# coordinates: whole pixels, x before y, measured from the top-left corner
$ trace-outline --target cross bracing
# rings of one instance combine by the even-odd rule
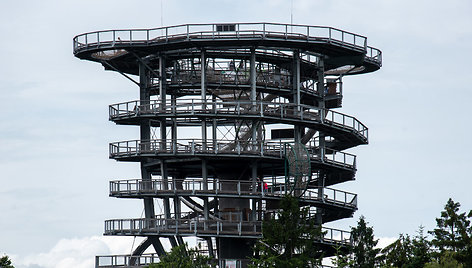
[[[310,214],[326,232],[317,242],[327,257],[335,253],[334,248],[347,248],[350,244],[350,233],[326,227],[322,224],[351,216],[357,208],[357,195],[337,188],[338,184],[354,179],[357,168],[356,156],[344,150],[368,143],[368,129],[358,118],[332,110],[341,107],[344,88],[343,76],[374,72],[383,64],[381,51],[368,45],[364,36],[329,27],[267,23],[236,23],[232,24],[192,24],[150,29],[101,31],[84,34],[74,37],[74,53],[78,58],[99,62],[107,69],[119,73],[139,87],[139,99],[109,105],[109,119],[119,125],[138,126],[141,132],[138,139],[110,143],[110,159],[137,162],[141,165],[141,178],[110,181],[110,197],[143,199],[144,217],[133,219],[116,219],[106,221],[105,235],[142,236],[146,238],[130,256],[119,258],[128,264],[111,264],[107,267],[138,266],[146,249],[151,248],[159,255],[166,254],[161,239],[168,239],[172,247],[181,244],[189,237],[198,237],[205,243],[206,253],[216,258],[222,267],[227,259],[236,260],[245,267],[253,243],[262,236],[261,225],[263,220],[276,217],[280,199],[286,194],[295,194],[303,207],[310,207]],[[101,268],[100,259],[118,260],[113,257],[100,256],[96,266]],[[155,259],[144,257],[144,262],[149,263]]]

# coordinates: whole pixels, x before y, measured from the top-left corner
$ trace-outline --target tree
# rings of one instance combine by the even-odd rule
[[[13,266],[11,261],[7,255],[6,255],[0,258],[0,268],[14,268],[14,266]]]
[[[382,255],[381,258],[387,267],[409,267],[412,251],[412,242],[409,235],[400,234],[400,237],[394,242],[381,250]]]
[[[431,253],[431,244],[427,239],[427,238],[424,234],[424,226],[420,226],[418,231],[418,235],[413,239],[412,244],[412,257],[410,261],[411,265],[410,267],[421,267],[425,265],[426,263],[430,262],[432,258]]]
[[[322,257],[317,242],[319,242],[322,235],[321,228],[315,225],[315,219],[309,217],[309,212],[308,208],[304,208],[300,209],[298,199],[290,195],[286,195],[280,202],[280,209],[276,217],[263,221],[262,238],[257,243],[255,247],[256,255],[251,259],[252,263],[249,267],[285,267],[290,268],[301,267],[309,267],[320,263]]]
[[[472,215],[472,211],[467,214],[465,213],[459,213],[460,206],[459,202],[455,202],[450,198],[447,202],[441,214],[440,218],[436,218],[437,227],[428,233],[433,234],[432,244],[436,250],[434,255],[438,260],[445,254],[450,254],[452,258],[453,258],[459,262],[464,264],[468,267],[472,267],[472,232],[469,219]]]
[[[149,265],[149,268],[170,268],[168,267],[177,268],[205,268],[216,267],[210,263],[212,258],[208,256],[200,254],[196,248],[188,248],[188,246],[185,242],[185,244],[172,248],[164,257],[160,258],[160,261],[161,262]]]
[[[360,216],[357,227],[351,227],[351,238],[353,245],[351,249],[347,255],[342,253],[338,253],[336,260],[333,262],[339,267],[347,267],[366,268],[370,268],[377,267],[380,263],[380,259],[378,255],[381,249],[375,248],[378,242],[379,241],[374,239],[373,227],[368,227],[364,216]]]
[[[453,257],[453,256],[452,252],[444,252],[441,256],[438,262],[437,260],[436,260],[425,265],[424,268],[462,268],[465,266],[461,264]]]
[[[420,225],[418,233],[413,239],[408,235],[399,234],[401,235],[396,241],[382,249],[381,253],[382,253],[381,259],[386,267],[393,267],[410,268],[423,267],[427,263],[431,261],[430,247],[429,242],[424,234],[424,227]]]

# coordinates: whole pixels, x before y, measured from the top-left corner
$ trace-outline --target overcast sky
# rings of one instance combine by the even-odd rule
[[[95,30],[157,27],[161,25],[220,22],[290,22],[290,0],[233,1],[223,0],[163,0],[163,13],[160,1],[85,0],[81,1],[21,0],[3,0],[0,12],[0,100],[1,107],[0,132],[0,255],[5,253],[13,257],[18,268],[92,267],[94,254],[129,254],[132,242],[102,237],[104,219],[140,217],[142,209],[141,201],[108,198],[108,180],[139,177],[139,165],[131,163],[117,163],[108,159],[108,142],[138,138],[137,128],[113,125],[108,119],[108,104],[138,99],[137,87],[116,73],[104,71],[101,65],[76,59],[72,53],[72,40],[75,35]],[[375,73],[345,78],[343,106],[339,111],[356,117],[369,127],[370,144],[349,151],[357,154],[358,171],[356,181],[342,184],[338,188],[357,193],[359,209],[353,218],[334,223],[329,226],[349,229],[362,214],[374,226],[376,237],[394,237],[401,233],[413,234],[420,224],[429,230],[435,227],[435,220],[449,197],[462,204],[463,209],[472,210],[470,166],[472,162],[471,129],[472,93],[470,89],[472,36],[472,1],[466,0],[432,1],[412,0],[293,0],[293,22],[299,24],[331,26],[367,36],[369,45],[382,49],[384,66]]]

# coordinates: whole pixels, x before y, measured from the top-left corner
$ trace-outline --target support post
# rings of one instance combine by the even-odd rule
[[[172,140],[172,147],[171,149],[174,154],[177,152],[177,130],[178,130],[177,126],[177,122],[176,117],[173,117],[172,120],[171,138]],[[171,100],[172,112],[175,116],[176,113],[176,107],[177,103],[176,101],[176,97],[173,93],[171,96]]]
[[[323,121],[326,115],[325,110],[325,94],[326,96],[324,81],[324,61],[321,56],[318,61],[318,65],[317,78],[318,81],[317,86],[317,90],[321,98],[319,102],[320,115],[320,119],[323,123]],[[318,200],[324,200],[325,173],[322,170],[319,174],[318,181]],[[319,132],[319,139],[320,157],[321,161],[324,161],[326,152],[326,138],[324,132]],[[316,219],[317,223],[321,226],[322,222],[323,209],[319,207],[317,209],[317,214]]]
[[[301,111],[301,107],[300,106],[301,102],[300,83],[301,80],[300,75],[300,54],[298,50],[294,50],[293,53],[293,80],[292,78],[293,84],[293,101],[296,106],[296,109],[294,109],[294,113],[296,113],[296,115],[300,115]],[[294,137],[295,143],[299,143],[301,140],[302,133],[303,131],[301,126],[295,124],[294,129]]]
[[[207,163],[205,159],[203,159],[202,162],[202,175],[203,185],[203,189],[205,192],[208,191],[208,176]],[[209,219],[209,206],[208,197],[203,197],[204,204],[203,208],[203,212],[205,221],[204,226],[204,230],[207,230],[208,226],[207,227],[207,222]]]
[[[217,153],[218,150],[217,145],[217,121],[215,117],[212,122],[212,133],[213,145],[214,153]],[[217,111],[216,102],[216,97],[214,94],[212,97],[213,108],[213,112],[216,116]]]
[[[256,78],[257,77],[256,70],[256,62],[255,47],[252,47],[251,49],[250,68],[250,72],[251,84],[250,82],[251,88],[250,98],[251,102],[251,111],[256,111],[256,81],[257,83]]]
[[[251,217],[252,221],[256,221],[256,214],[257,202],[255,197],[258,190],[259,185],[257,185],[257,162],[255,161],[253,161],[251,169],[252,190],[254,197],[250,200],[252,200],[252,204],[250,205],[252,206]],[[260,187],[262,191],[263,186],[263,182],[262,181]]]
[[[150,96],[148,91],[148,87],[150,83],[149,73],[144,64],[141,61],[139,65],[140,95],[140,103],[141,109],[146,109],[150,102]],[[150,124],[149,120],[142,120],[140,124],[140,144],[141,148],[149,147],[150,137]],[[143,182],[144,187],[151,187],[151,175],[147,167],[145,167],[146,161],[145,159],[140,162],[141,170],[141,178]],[[144,202],[145,218],[150,219],[155,217],[155,213],[153,199],[148,197],[143,199]]]
[[[159,83],[160,109],[163,112],[167,111],[166,110],[166,100],[167,96],[166,91],[166,63],[165,59],[163,55],[162,54],[159,58],[159,72],[160,74]],[[166,120],[165,118],[161,120],[160,125],[160,131],[161,147],[160,149],[165,151],[167,149],[166,146]]]
[[[252,47],[251,50],[250,67],[251,89],[250,97],[251,105],[251,110],[254,114],[257,110],[256,104],[257,96],[257,83],[256,60],[255,47]],[[251,134],[252,148],[254,151],[258,149],[257,142],[257,121],[253,119],[252,124],[252,130],[251,128],[252,133]]]
[[[202,110],[206,110],[206,55],[205,50],[202,49],[201,54],[201,92]],[[202,131],[202,147],[203,151],[206,151],[207,143],[207,124],[205,119],[202,119],[201,129]]]

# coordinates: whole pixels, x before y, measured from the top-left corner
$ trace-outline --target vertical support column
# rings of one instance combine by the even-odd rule
[[[256,69],[256,60],[255,49],[253,46],[251,49],[250,68],[251,88],[250,98],[252,106],[251,107],[251,111],[256,111],[256,99],[257,95],[256,88],[256,76],[257,78]]]
[[[163,55],[162,54],[159,58],[159,72],[160,76],[159,80],[159,86],[160,108],[161,112],[165,112],[166,108],[166,100],[167,96],[166,91],[166,73],[165,71],[166,61]],[[165,150],[166,146],[166,120],[165,118],[161,120],[160,125],[160,129],[161,149]]]
[[[256,193],[259,189],[259,187],[257,184],[257,165],[256,161],[253,161],[251,169],[252,189],[253,194],[254,192],[254,196],[256,196],[255,192]],[[251,219],[252,221],[256,221],[256,217],[257,201],[255,197],[253,199],[252,197],[252,202],[251,207],[252,205]],[[260,187],[262,191],[263,186],[263,182],[262,181]]]
[[[177,126],[177,121],[175,117],[172,118],[172,119],[171,140],[172,138],[172,149],[173,153],[176,153],[177,149]],[[172,113],[175,114],[176,114],[176,107],[177,103],[176,101],[176,97],[173,93],[173,95],[171,95],[171,99]]]
[[[297,105],[297,107],[295,111],[294,111],[298,116],[301,112],[300,103],[301,103],[300,84],[301,79],[300,76],[300,54],[298,50],[294,50],[293,53],[293,80],[292,78],[293,84],[293,103]],[[295,143],[299,143],[301,141],[302,131],[301,126],[295,126],[294,129],[294,137]]]
[[[212,131],[212,135],[214,152],[217,153],[218,148],[217,147],[217,122],[216,118],[214,118],[212,124],[213,122]],[[217,113],[216,96],[212,94],[213,112],[215,114]],[[212,67],[214,73],[215,71],[215,58],[213,58],[212,63]]]
[[[181,201],[178,195],[176,194],[173,199],[174,203],[174,211],[175,215],[176,223],[177,226],[181,224]],[[173,183],[174,191],[181,190],[183,189],[183,182],[185,178],[186,177],[179,174],[178,176],[173,176]],[[178,245],[180,245],[184,244],[184,242],[182,236],[177,235],[176,237]]]
[[[140,95],[140,106],[145,109],[149,108],[150,100],[150,96],[148,90],[150,80],[149,73],[144,64],[140,61],[139,66]],[[142,120],[140,124],[140,147],[145,148],[150,145],[150,124],[149,120]],[[151,175],[147,167],[145,167],[145,160],[142,160],[140,164],[141,168],[141,176],[143,183],[143,187],[151,187]],[[143,198],[144,203],[145,217],[149,219],[155,217],[155,213],[153,201],[153,198]]]
[[[252,47],[251,50],[250,67],[251,89],[250,96],[251,106],[251,110],[252,112],[256,112],[257,107],[256,106],[257,95],[256,86],[257,79],[256,68],[256,62],[255,47]],[[252,133],[251,137],[253,150],[257,150],[257,121],[253,119],[252,124],[252,130],[251,128]]]
[[[218,148],[217,147],[217,121],[215,117],[212,122],[212,133],[213,145],[214,153],[217,153]],[[212,106],[213,112],[215,115],[217,112],[216,101],[216,97],[214,94],[212,97],[213,108]]]
[[[207,161],[204,159],[202,159],[202,174],[203,186],[203,190],[206,192],[208,189],[208,176]],[[208,226],[207,227],[207,222],[209,219],[209,206],[208,197],[204,197],[203,200],[204,201],[203,212],[205,221],[204,226],[204,230],[207,230]]]
[[[159,55],[159,72],[160,76],[159,81],[159,87],[160,107],[161,111],[166,111],[166,100],[167,96],[166,91],[166,60],[164,55]],[[160,147],[161,150],[167,150],[167,141],[166,120],[165,118],[160,121],[160,140],[161,138]],[[161,169],[162,185],[164,190],[168,190],[169,186],[168,179],[167,165],[163,159],[161,162]],[[166,220],[171,219],[170,205],[169,198],[167,197],[163,199],[164,207],[164,211]]]
[[[202,109],[206,111],[206,54],[204,49],[202,49],[201,54],[201,93]],[[205,118],[204,120],[203,118],[201,127],[202,135],[202,146],[204,151],[206,150],[207,142],[207,126]]]
[[[201,54],[201,93],[202,109],[206,111],[206,53],[204,49],[202,49]],[[208,191],[208,175],[207,164],[206,159],[202,159],[202,170],[203,190]],[[207,127],[206,120],[203,118],[201,127],[202,129],[202,148],[204,152],[207,148]],[[208,226],[207,225],[207,221],[209,218],[209,207],[208,196],[203,199],[204,203],[204,210],[203,210],[205,221],[204,226],[204,230],[207,230]]]
[[[321,99],[319,102],[320,115],[320,119],[322,123],[326,115],[325,110],[325,97],[324,74],[324,61],[322,57],[320,57],[318,62],[317,81],[318,79],[317,90],[320,95]],[[322,170],[319,174],[318,181],[318,200],[324,200],[324,195],[325,175]],[[319,139],[320,155],[321,161],[324,161],[326,152],[326,143],[325,136],[324,132],[320,131],[319,134]],[[322,218],[323,208],[317,208],[317,214],[316,218],[317,224],[322,225]]]

